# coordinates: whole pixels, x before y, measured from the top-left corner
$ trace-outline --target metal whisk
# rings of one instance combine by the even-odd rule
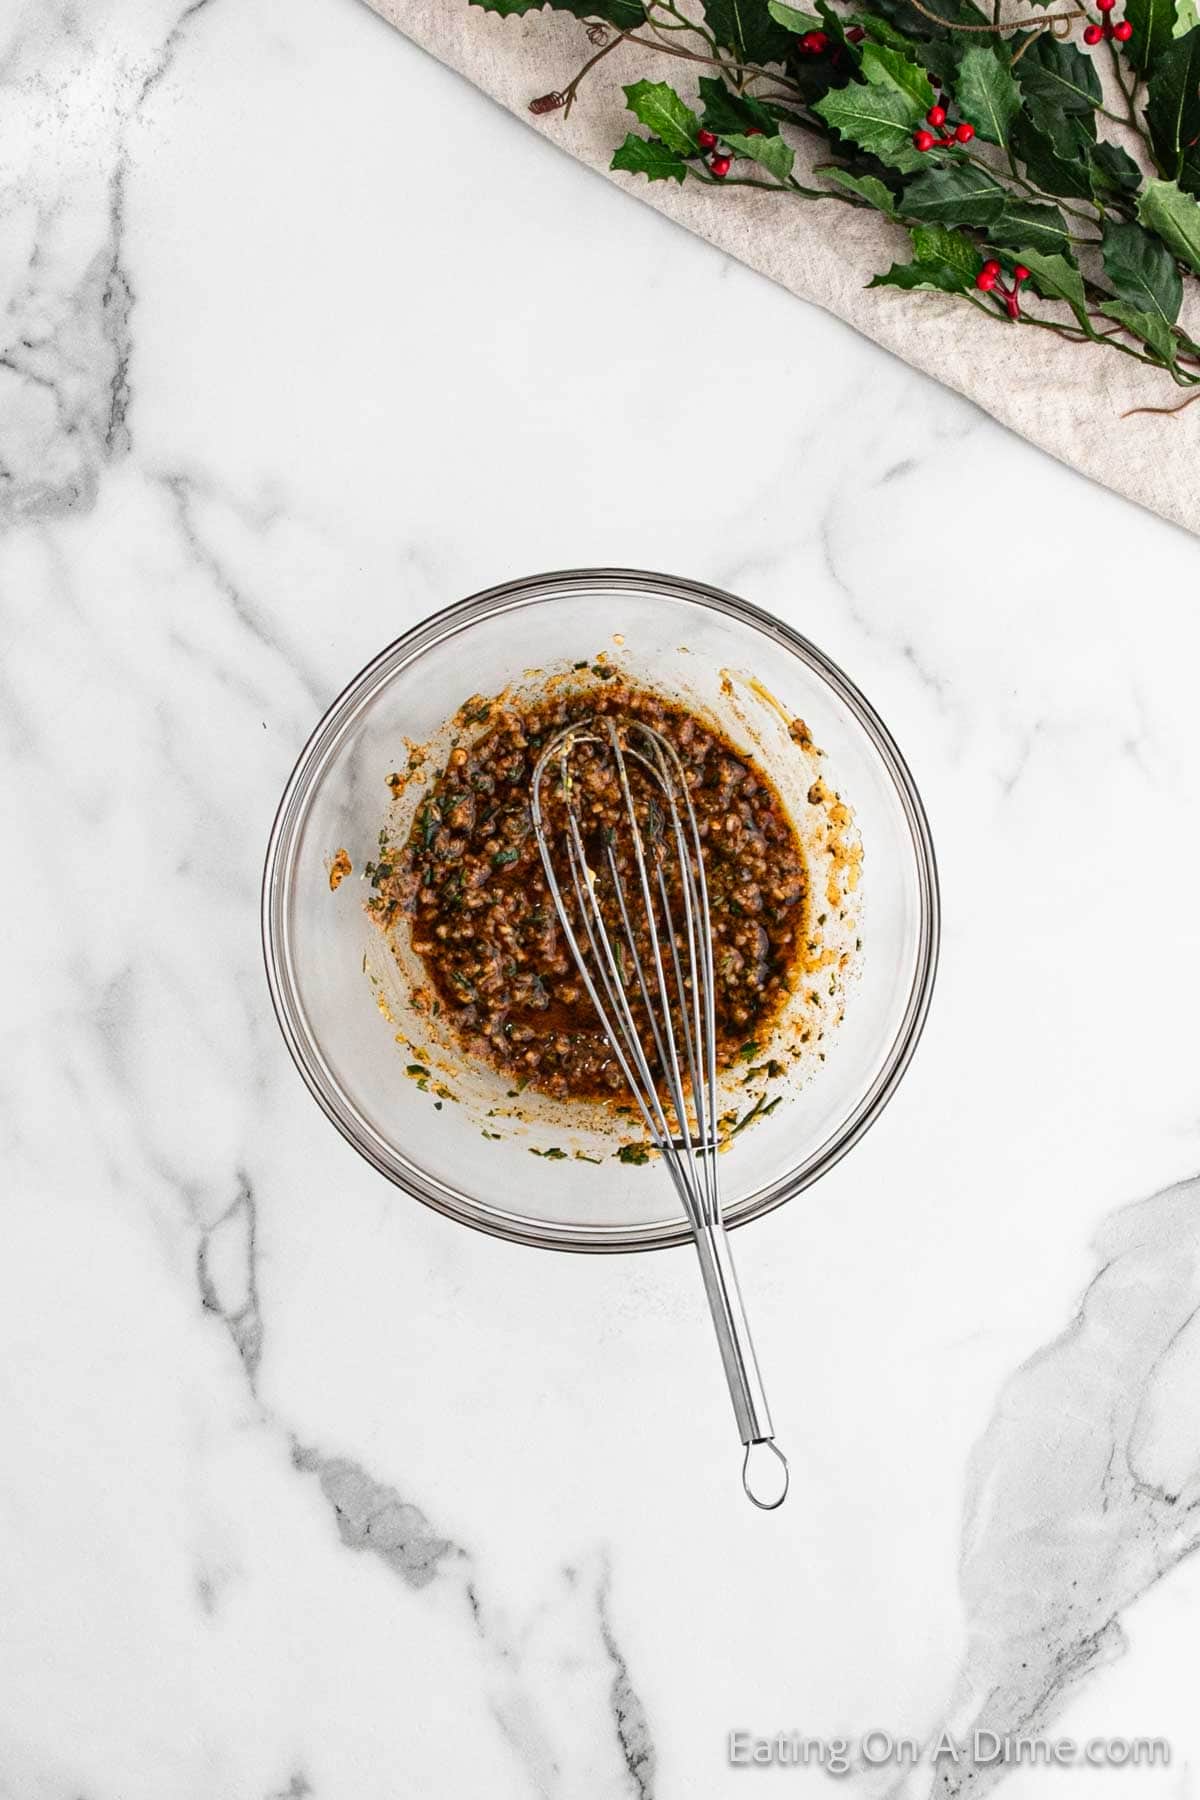
[[[788,1461],[778,1449],[723,1219],[718,1168],[716,1036],[712,934],[701,837],[680,758],[666,737],[640,721],[602,716],[565,728],[544,746],[533,775],[532,812],[535,833],[558,918],[606,1038],[691,1226],[738,1428],[745,1450],[742,1485],[753,1504],[770,1511],[782,1503],[788,1486]],[[617,826],[589,827],[580,810],[595,798],[597,768],[615,773],[620,798]],[[751,1451],[761,1444],[779,1460],[782,1485],[774,1496],[760,1499],[751,1486]],[[565,826],[559,842],[552,841],[546,798],[561,798]],[[572,758],[583,745],[596,747],[585,770]],[[649,1037],[666,1094],[665,1103],[643,1037]],[[621,865],[633,851],[628,892]],[[643,791],[640,806],[631,785],[631,771]],[[640,996],[643,1029],[633,1008]],[[632,972],[633,1000],[625,977]]]

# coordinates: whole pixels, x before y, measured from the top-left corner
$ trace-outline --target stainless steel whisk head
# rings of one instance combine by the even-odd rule
[[[713,947],[702,838],[680,758],[666,737],[641,721],[604,715],[563,729],[544,746],[534,771],[532,799],[533,826],[557,916],[610,1048],[690,1222],[745,1456],[742,1483],[753,1504],[770,1511],[782,1503],[788,1486],[788,1461],[778,1450],[723,1220],[718,1164],[718,1098]],[[780,1491],[764,1499],[751,1486],[751,1451],[765,1445],[779,1462]],[[617,787],[616,824],[604,822],[600,796],[612,776]],[[562,832],[549,819],[556,800],[562,804]],[[583,768],[577,754],[583,746],[595,747]]]

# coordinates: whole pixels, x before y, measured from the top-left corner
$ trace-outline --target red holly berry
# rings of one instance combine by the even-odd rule
[[[936,104],[929,109],[926,116],[928,124],[939,128],[945,124],[946,118],[946,110],[942,105]]]
[[[919,129],[913,133],[913,142],[916,149],[923,153],[931,149],[935,141],[933,134],[927,130]]]
[[[748,127],[744,134],[746,137],[750,137],[763,135],[762,129],[755,127]]]
[[[1014,283],[1018,285],[1030,278],[1030,270],[1023,265],[1018,264],[1014,267],[1013,274]]]
[[[824,54],[828,46],[829,41],[828,36],[825,32],[813,30],[806,33],[799,39],[799,48],[802,54],[810,56],[818,56]]]
[[[975,128],[969,123],[963,120],[954,129],[955,140],[960,144],[964,145],[970,142],[975,134]]]
[[[724,179],[730,170],[732,159],[729,155],[717,155],[712,158],[708,166],[713,176],[719,179]]]
[[[996,288],[998,280],[998,271],[986,265],[977,275],[975,284],[977,289],[984,292],[990,292]]]
[[[1098,11],[1104,14],[1108,13],[1114,10],[1116,4],[1116,0],[1096,0],[1096,6]]]
[[[1118,41],[1124,43],[1129,41],[1133,35],[1133,28],[1129,20],[1123,20],[1114,27],[1112,35]]]
[[[697,134],[697,142],[701,149],[708,150],[714,149],[718,141],[717,134],[702,127]]]
[[[995,259],[988,259],[983,266],[982,273],[994,277],[998,276],[1001,269],[1001,265],[999,261]]]
[[[862,42],[866,36],[865,29],[860,26],[851,26],[845,32],[845,36],[848,42],[855,44]]]
[[[1090,46],[1095,46],[1102,41],[1104,33],[1101,27],[1095,24],[1089,24],[1083,31],[1083,41]]]

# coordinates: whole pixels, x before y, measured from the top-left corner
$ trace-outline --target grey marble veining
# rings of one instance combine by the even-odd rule
[[[1160,1734],[1173,1745],[1167,1769],[852,1768],[842,1784],[860,1792],[1188,1800],[1199,1753],[1190,1667],[1200,1580],[1196,1019],[1200,801],[1193,686],[1200,641],[1195,544],[1044,460],[958,401],[586,176],[347,0],[23,2],[0,17],[0,733],[7,769],[0,1133],[6,1172],[0,1395],[5,1622],[0,1637],[0,1793],[15,1800],[626,1800],[822,1791],[828,1774],[730,1768],[728,1732]],[[553,1259],[476,1238],[402,1200],[344,1148],[295,1079],[270,1014],[257,946],[258,873],[276,797],[320,709],[377,649],[427,612],[509,575],[593,563],[667,568],[729,586],[802,628],[858,680],[902,742],[931,810],[947,917],[940,987],[923,1047],[885,1119],[819,1187],[738,1244],[795,1484],[784,1514],[749,1516],[731,1473],[723,1403],[687,1258]]]

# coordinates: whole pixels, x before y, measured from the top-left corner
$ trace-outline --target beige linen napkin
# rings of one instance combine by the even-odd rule
[[[819,204],[784,204],[775,196],[744,187],[714,194],[708,188],[607,171],[613,150],[628,129],[641,131],[625,106],[622,84],[642,78],[673,80],[689,100],[688,82],[642,47],[622,45],[588,76],[568,120],[558,110],[536,118],[528,109],[531,99],[566,85],[590,52],[582,24],[569,14],[544,10],[506,19],[460,0],[367,0],[391,24],[527,122],[541,135],[649,204],[798,295],[832,312],[915,367],[931,374],[1052,455],[1184,528],[1200,534],[1200,403],[1175,417],[1120,415],[1137,406],[1170,406],[1185,395],[1164,374],[1112,353],[1062,342],[1048,333],[1006,328],[950,297],[865,288],[872,274],[907,256],[904,234],[874,213]]]

